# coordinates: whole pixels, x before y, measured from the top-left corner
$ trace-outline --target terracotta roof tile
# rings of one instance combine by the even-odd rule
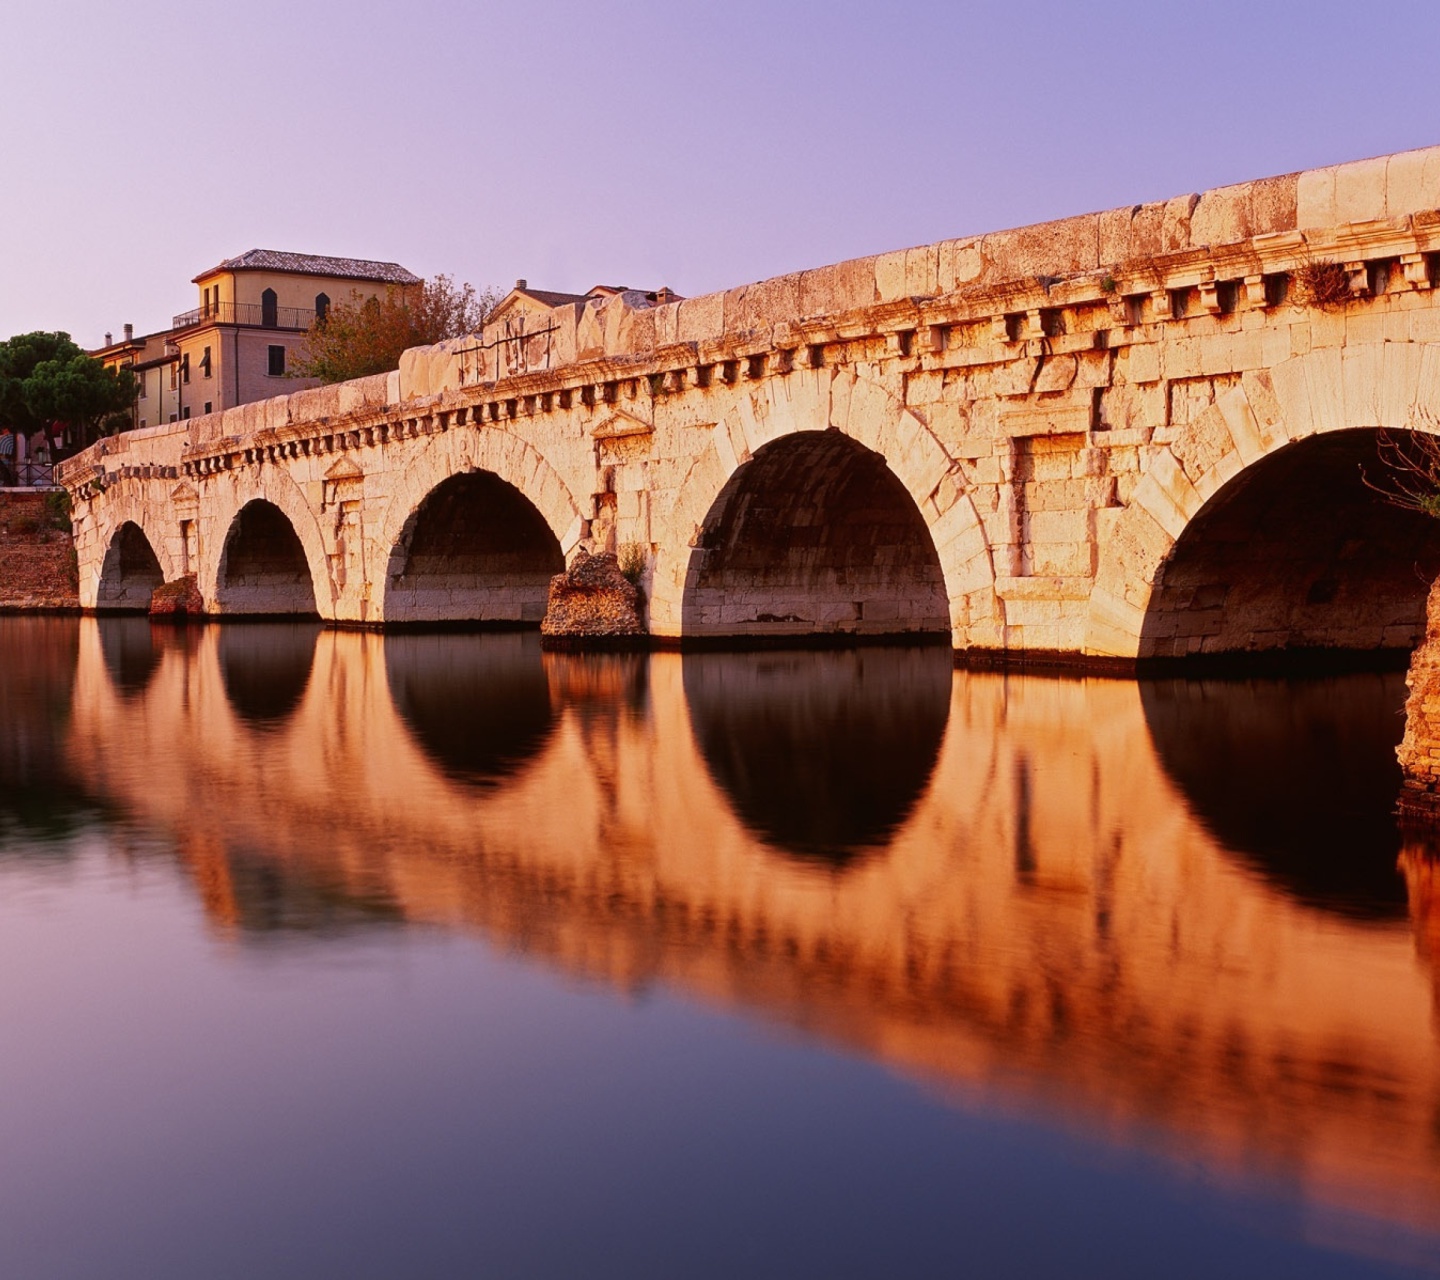
[[[236,257],[226,259],[210,270],[194,278],[194,283],[220,271],[257,270],[311,274],[403,285],[422,284],[421,278],[396,263],[258,249],[253,249]]]

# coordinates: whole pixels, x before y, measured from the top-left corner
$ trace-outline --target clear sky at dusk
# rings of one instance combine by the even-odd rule
[[[1433,3],[1168,3],[1164,0],[978,3],[735,2],[723,5],[427,0],[166,5],[9,0],[0,34],[0,333],[62,327],[89,346],[128,320],[147,333],[196,303],[192,275],[252,246],[396,260],[416,271],[505,287],[522,274],[537,286],[578,291],[598,282],[669,286],[689,295],[853,256],[1440,142],[1440,6]]]

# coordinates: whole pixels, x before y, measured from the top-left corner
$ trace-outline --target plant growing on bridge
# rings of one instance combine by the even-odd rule
[[[638,585],[646,566],[647,552],[643,544],[636,542],[626,542],[618,548],[617,562],[620,572],[633,585]]]
[[[291,375],[333,383],[395,370],[404,350],[478,332],[486,315],[499,298],[491,289],[477,290],[470,284],[457,285],[443,273],[419,286],[389,288],[383,297],[365,297],[356,291],[349,302],[338,303],[311,325],[304,346],[291,362]]]
[[[1295,299],[1298,303],[1323,308],[1342,305],[1352,297],[1349,273],[1341,263],[1324,260],[1307,260],[1298,265],[1292,273]]]
[[[38,331],[15,336],[0,344],[0,423],[30,434],[56,420],[75,428],[87,443],[97,435],[106,420],[117,416],[127,426],[138,385],[128,369],[112,370],[90,357],[66,333]]]
[[[1432,413],[1421,412],[1415,428],[1396,433],[1383,429],[1377,433],[1376,444],[1381,473],[1374,478],[1361,466],[1362,482],[1392,505],[1440,519],[1440,423]]]

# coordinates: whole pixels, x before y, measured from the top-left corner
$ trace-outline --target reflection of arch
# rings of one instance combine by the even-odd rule
[[[533,632],[477,635],[391,634],[384,639],[386,673],[395,706],[427,755],[450,777],[485,788],[513,775],[541,751],[554,728],[555,718],[538,638]]]
[[[540,512],[518,489],[488,471],[455,474],[438,485],[419,505],[395,542],[386,573],[385,621],[465,621],[538,624],[545,615],[550,578],[565,569],[565,559],[558,540]]]
[[[124,521],[112,538],[103,560],[96,604],[97,609],[112,611],[148,611],[154,590],[163,584],[164,576],[158,557],[143,530],[134,521]]]
[[[102,655],[106,668],[117,691],[126,698],[144,692],[160,664],[162,650],[149,618],[117,617],[97,619]]]
[[[1334,455],[1296,447],[1282,463],[1288,446],[1333,433],[1403,429],[1425,421],[1435,396],[1428,390],[1440,358],[1440,346],[1420,343],[1375,343],[1320,350],[1286,360],[1265,371],[1246,373],[1194,419],[1171,428],[1173,438],[1154,456],[1107,536],[1100,540],[1096,583],[1090,597],[1086,652],[1125,656],[1204,647],[1214,651],[1223,642],[1187,636],[1184,645],[1167,644],[1162,631],[1177,624],[1146,624],[1153,597],[1174,557],[1177,543],[1211,500],[1218,523],[1208,530],[1232,536],[1244,526],[1247,506],[1254,516],[1265,493],[1275,498],[1285,491],[1286,468],[1292,466],[1328,485],[1329,500],[1346,504],[1339,514],[1315,504],[1304,533],[1345,533],[1345,523],[1359,508],[1355,487],[1341,487],[1341,457],[1359,458],[1361,443],[1336,443]],[[1221,492],[1235,482],[1241,495],[1249,484],[1244,473],[1273,455],[1277,458],[1276,470],[1257,473],[1262,485],[1248,501]],[[1359,581],[1331,585],[1315,576],[1306,586],[1306,598],[1314,586],[1316,606],[1331,589],[1350,591]],[[1393,549],[1407,536],[1398,524],[1387,523],[1382,536]],[[1384,643],[1402,645],[1411,625],[1407,617]],[[1283,645],[1288,642],[1286,623],[1261,642]],[[1314,629],[1300,628],[1300,644],[1316,643]],[[1153,602],[1172,616],[1180,612],[1164,599]],[[1352,642],[1373,645],[1373,633]],[[1183,586],[1184,564],[1176,581]]]
[[[840,863],[886,844],[922,796],[934,768],[948,718],[953,672],[949,647],[871,647],[828,653],[686,654],[682,677],[693,730],[710,772],[746,826],[772,845],[802,857]]]
[[[765,444],[734,472],[716,500],[692,554],[682,612],[684,634],[691,637],[820,634],[950,633],[949,609],[940,562],[919,509],[882,456],[836,431],[796,433]]]
[[[297,709],[309,681],[320,627],[315,623],[258,623],[222,627],[218,642],[218,661],[226,695],[238,716],[256,727],[266,727],[282,723]]]
[[[315,615],[318,611],[310,567],[299,537],[288,516],[276,505],[264,499],[253,499],[241,508],[229,527],[220,558],[214,599],[222,613],[254,615]]]
[[[683,479],[674,508],[664,516],[665,536],[658,539],[649,610],[652,632],[676,637],[683,633],[682,610],[690,582],[691,555],[720,496],[738,469],[774,440],[799,433],[831,429],[880,455],[913,501],[924,522],[941,566],[955,644],[1000,647],[1004,639],[989,620],[994,616],[994,572],[985,535],[958,466],[928,427],[888,390],[845,369],[797,369],[782,379],[769,379],[735,402]]]
[[[1405,888],[1395,869],[1401,840],[1393,809],[1402,779],[1394,751],[1403,730],[1404,678],[1395,671],[1303,680],[1142,680],[1140,690],[1147,725],[1162,764],[1195,813],[1226,849],[1245,858],[1264,874],[1306,902],[1354,914],[1388,918],[1405,914]]]

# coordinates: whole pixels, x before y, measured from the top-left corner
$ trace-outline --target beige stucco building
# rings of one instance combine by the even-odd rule
[[[336,304],[377,296],[390,289],[419,288],[421,279],[397,263],[253,249],[197,275],[198,306],[174,317],[170,328],[136,338],[128,324],[122,340],[91,353],[111,367],[131,367],[140,386],[133,417],[138,428],[185,420],[315,385],[315,381],[292,377],[293,352],[300,347],[313,320]]]

